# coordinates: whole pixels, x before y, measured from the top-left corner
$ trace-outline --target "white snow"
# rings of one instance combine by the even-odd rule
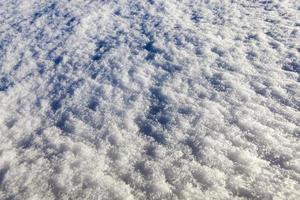
[[[0,199],[6,200],[79,199],[119,200],[132,199],[191,199],[300,199],[300,2],[296,0],[202,0],[71,0],[0,0]]]

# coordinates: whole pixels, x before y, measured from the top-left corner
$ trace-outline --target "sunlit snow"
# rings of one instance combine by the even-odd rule
[[[0,0],[0,200],[7,200],[155,200],[250,199],[281,200],[300,200],[300,0],[87,0]]]

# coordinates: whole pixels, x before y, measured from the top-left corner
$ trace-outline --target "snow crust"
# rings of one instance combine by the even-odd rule
[[[98,200],[187,199],[300,199],[300,2],[296,0],[75,0],[0,0],[0,199],[6,200],[81,199]]]

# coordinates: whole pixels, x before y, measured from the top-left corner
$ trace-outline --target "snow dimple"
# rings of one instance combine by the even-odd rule
[[[101,59],[103,55],[104,54],[109,51],[112,47],[111,41],[100,41],[98,42],[97,42],[96,46],[95,53],[92,58],[95,61],[97,61]]]
[[[56,57],[53,61],[55,65],[59,65],[63,60],[63,57],[61,56],[57,56],[59,57]]]
[[[55,125],[65,133],[69,134],[73,132],[74,132],[74,127],[71,121],[70,122],[70,118],[69,113],[62,113],[62,114],[58,119],[58,120]]]
[[[0,3],[0,175],[0,199],[209,199],[299,199],[299,187],[300,89],[299,4],[297,0],[223,1],[172,0],[72,1],[66,0],[38,1],[34,0],[22,1],[7,0]]]
[[[0,183],[1,185],[3,181],[4,181],[6,173],[8,172],[9,168],[9,166],[3,166],[0,170]]]
[[[48,14],[50,12],[54,12],[56,7],[57,7],[57,5],[54,1],[54,3],[51,3],[51,4],[44,7],[40,10],[34,13],[33,16],[32,23],[33,23],[39,18],[45,14]]]
[[[195,22],[196,23],[198,23],[203,19],[202,14],[196,11],[194,11],[191,16],[191,20]]]
[[[99,104],[96,98],[92,98],[89,102],[88,104],[88,108],[94,111],[96,111],[97,108]]]
[[[227,86],[223,83],[222,82],[222,78],[220,74],[214,74],[212,78],[211,77],[210,82],[217,91],[225,92],[228,88],[228,86]]]
[[[8,76],[4,76],[0,77],[0,92],[6,91],[11,87],[14,85],[14,84],[12,80],[10,80]]]
[[[155,42],[151,41],[147,43],[144,47],[145,50],[148,51],[148,54],[146,58],[144,59],[149,60],[153,60],[156,54],[160,53],[160,50],[154,47],[153,44]]]
[[[282,69],[286,71],[293,72],[300,74],[300,63],[294,62],[290,62],[292,63],[288,63],[284,65]]]
[[[161,92],[159,88],[153,88],[150,90],[151,94],[151,105],[150,105],[148,113],[146,117],[146,120],[138,122],[140,129],[141,132],[146,135],[151,137],[157,142],[161,144],[166,144],[166,141],[164,133],[160,133],[161,129],[166,129],[170,121],[170,117],[168,115],[166,111],[168,105],[166,96],[164,96]]]

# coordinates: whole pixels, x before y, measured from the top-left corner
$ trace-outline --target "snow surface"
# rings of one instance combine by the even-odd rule
[[[300,0],[90,0],[0,0],[0,196],[0,200],[87,199],[91,200],[172,199],[300,199]]]

